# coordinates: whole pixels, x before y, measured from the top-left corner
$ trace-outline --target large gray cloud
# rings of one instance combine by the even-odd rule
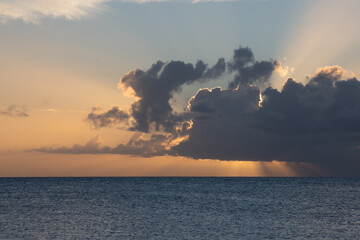
[[[183,122],[189,119],[189,114],[183,113],[175,113],[172,108],[169,101],[172,99],[175,92],[179,92],[184,84],[190,84],[196,81],[205,81],[211,79],[217,79],[226,72],[226,65],[229,72],[236,72],[233,81],[229,84],[229,88],[234,89],[242,85],[257,84],[263,84],[267,82],[278,64],[276,61],[255,61],[253,54],[249,48],[240,47],[234,51],[233,59],[227,63],[224,58],[220,58],[215,65],[210,68],[202,61],[200,60],[194,65],[190,63],[185,63],[181,61],[171,61],[167,63],[160,61],[156,62],[147,70],[136,69],[129,72],[122,77],[119,84],[124,91],[131,90],[138,99],[131,106],[129,111],[130,115],[116,107],[108,111],[101,113],[93,111],[88,115],[87,119],[96,127],[103,127],[112,126],[117,123],[130,121],[130,126],[129,130],[145,132],[162,130],[168,132],[174,131],[174,127]]]
[[[159,61],[146,71],[136,69],[123,76],[120,83],[124,88],[131,89],[138,98],[127,112],[114,108],[104,113],[93,113],[87,118],[99,128],[124,121],[130,124],[130,130],[142,132],[156,132],[148,138],[135,137],[126,144],[121,144],[115,147],[96,147],[95,153],[113,153],[147,157],[167,155],[183,156],[199,159],[266,161],[306,162],[315,165],[325,173],[331,175],[360,175],[360,81],[353,77],[346,77],[345,71],[339,66],[321,68],[303,84],[289,78],[280,90],[270,88],[269,78],[279,65],[278,61],[256,61],[249,47],[236,49],[233,57],[228,63],[222,58],[210,69],[201,61],[194,65],[176,61],[165,63]],[[234,78],[230,83],[228,89],[215,88],[211,89],[202,89],[188,101],[188,110],[180,113],[175,113],[169,103],[175,92],[180,90],[182,85],[209,78],[219,78],[224,72],[233,73]],[[79,145],[72,148],[46,148],[39,151],[77,153],[86,152],[86,147]]]
[[[171,61],[167,63],[159,61],[152,65],[149,69],[145,71],[138,69],[131,71],[123,76],[120,81],[120,85],[124,91],[130,89],[139,99],[132,104],[129,111],[132,118],[130,122],[131,126],[129,129],[134,131],[149,132],[152,128],[157,131],[162,130],[169,132],[173,131],[175,126],[186,119],[187,115],[182,113],[178,114],[174,112],[169,102],[175,92],[180,91],[182,85],[219,77],[225,70],[225,61],[222,57],[213,67],[209,68],[203,61],[199,61],[194,65],[190,63],[185,63],[181,61]],[[87,119],[96,127],[103,127],[124,121],[127,121],[129,117],[126,112],[119,110],[116,106],[114,108],[104,113],[97,113],[93,111],[88,115]]]
[[[356,78],[346,79],[341,79],[343,71],[339,66],[323,68],[305,85],[296,82],[289,78],[280,91],[268,87],[262,94],[263,101],[260,97],[260,90],[255,86],[244,86],[235,90],[207,89],[200,90],[197,95],[189,101],[189,110],[194,113],[192,126],[189,131],[189,138],[173,148],[174,152],[179,155],[195,158],[205,158],[227,160],[281,161],[294,162],[309,162],[319,166],[334,174],[356,175],[360,174],[360,83]]]

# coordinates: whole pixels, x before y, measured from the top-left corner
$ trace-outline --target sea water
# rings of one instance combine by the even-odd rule
[[[159,178],[0,178],[0,239],[171,239],[360,239],[360,179],[356,178]]]

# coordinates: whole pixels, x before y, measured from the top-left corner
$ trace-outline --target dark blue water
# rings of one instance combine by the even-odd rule
[[[183,178],[0,178],[0,239],[310,239],[360,239],[360,179],[350,178]]]

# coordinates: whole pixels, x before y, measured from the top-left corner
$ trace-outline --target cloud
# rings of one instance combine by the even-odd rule
[[[125,2],[142,3],[159,2],[166,2],[177,1],[181,1],[194,3],[198,3],[215,2],[233,2],[237,0],[119,0],[117,1]]]
[[[2,0],[0,3],[0,21],[4,23],[10,20],[21,20],[26,23],[39,24],[41,19],[49,17],[54,18],[64,18],[68,20],[74,20],[88,17],[103,11],[108,7],[104,3],[111,2],[126,2],[142,4],[142,3],[159,2],[169,2],[175,0],[30,0],[32,1],[24,0]],[[186,2],[198,3],[205,2],[226,2],[232,0],[183,0]]]
[[[280,90],[271,88],[270,75],[282,68],[278,61],[256,61],[250,48],[240,48],[234,51],[234,57],[229,61],[220,58],[216,64],[210,68],[201,60],[195,64],[173,61],[166,63],[159,61],[146,70],[135,69],[124,75],[119,83],[122,88],[131,90],[136,98],[129,110],[123,111],[116,107],[105,112],[95,109],[89,114],[88,119],[96,127],[105,127],[123,123],[129,124],[129,130],[140,132],[134,135],[127,144],[120,144],[114,147],[101,147],[93,142],[83,145],[76,145],[71,148],[43,148],[38,151],[65,153],[103,153],[136,155],[146,157],[168,155],[181,156],[200,159],[263,161],[280,161],[294,163],[309,163],[318,167],[326,175],[360,175],[360,81],[339,66],[329,66],[317,69],[316,73],[308,78],[306,84],[300,83],[289,77]],[[205,77],[219,79],[227,72],[234,76],[227,90],[219,87],[208,89],[201,89],[188,102],[187,110],[177,113],[172,109],[170,103],[174,93],[180,91],[183,85],[199,81],[205,81]]]
[[[262,85],[268,82],[271,75],[276,69],[280,64],[276,61],[255,61],[252,51],[248,48],[244,48],[240,47],[241,48],[235,50],[234,53],[233,59],[228,65],[230,71],[236,71],[237,73],[234,78],[232,82],[230,82],[229,87],[230,89],[234,89],[243,85],[253,84]]]
[[[289,68],[289,66],[284,65],[283,66],[281,62],[277,62],[279,63],[275,66],[275,72],[276,72],[282,77],[286,77],[288,74],[293,72],[294,70],[294,68]]]
[[[11,105],[7,107],[7,109],[0,111],[0,115],[4,115],[12,117],[27,117],[29,116],[28,111],[26,106]]]
[[[230,72],[237,72],[233,80],[228,86],[233,89],[241,85],[254,84],[263,84],[268,81],[272,73],[280,63],[273,61],[255,61],[252,53],[250,49],[241,47],[235,50],[233,60],[227,63],[224,58],[220,58],[215,65],[209,68],[203,61],[199,60],[196,64],[186,63],[179,61],[171,61],[167,63],[161,61],[157,61],[147,70],[136,69],[129,72],[120,79],[119,87],[125,92],[132,92],[137,99],[131,106],[129,111],[131,118],[124,112],[119,112],[119,109],[113,109],[100,115],[93,112],[89,114],[87,119],[92,122],[94,127],[100,127],[113,126],[119,123],[129,120],[130,128],[128,130],[146,132],[150,132],[151,130],[172,132],[176,126],[189,119],[189,114],[185,113],[178,113],[174,112],[169,102],[173,97],[174,93],[181,91],[181,86],[199,81],[203,82],[210,79],[216,79],[226,72],[226,65]],[[121,114],[114,116],[114,111]]]
[[[237,0],[192,0],[193,3],[199,3],[214,2],[234,2]]]
[[[105,127],[111,125],[113,126],[119,123],[128,121],[130,125],[129,130],[135,131],[148,132],[153,129],[157,131],[162,130],[168,132],[173,131],[175,126],[184,121],[188,116],[184,113],[179,114],[173,111],[169,101],[173,98],[174,93],[181,91],[181,86],[185,84],[190,84],[196,81],[207,81],[205,80],[219,77],[225,70],[225,59],[220,59],[213,67],[209,68],[203,61],[199,61],[194,65],[190,63],[185,63],[181,61],[171,61],[167,63],[159,61],[155,63],[147,70],[136,69],[129,72],[120,79],[119,85],[125,92],[129,90],[134,94],[137,99],[131,106],[129,110],[130,115],[122,111],[115,107],[107,112],[99,114],[93,111],[88,115],[87,119],[92,123],[94,127]]]
[[[151,68],[145,71],[138,69],[133,70],[123,76],[120,80],[120,84],[125,89],[130,88],[139,99],[131,105],[131,113],[134,120],[134,125],[131,129],[144,132],[149,132],[150,128],[150,124],[155,123],[155,129],[158,130],[162,127],[167,131],[171,130],[176,122],[183,120],[175,114],[173,112],[169,102],[175,92],[180,91],[182,84],[191,83],[201,78],[206,70],[206,65],[201,61],[197,62],[195,65],[178,61],[171,61],[166,63],[159,61],[157,63],[153,64]]]
[[[38,149],[33,149],[28,151],[34,151],[50,153],[72,154],[93,154],[106,153],[108,149],[108,147],[101,147],[101,144],[99,140],[99,136],[96,136],[84,145],[76,144],[72,147],[71,148],[63,147],[45,147]]]
[[[67,109],[51,108],[46,108],[44,109],[39,109],[39,111],[53,113],[57,114],[61,112],[77,113],[84,113],[87,111],[81,110],[71,109]]]
[[[96,128],[114,126],[129,119],[129,115],[124,111],[120,110],[119,107],[114,106],[113,108],[105,112],[101,112],[101,106],[97,106],[92,109],[91,113],[89,113],[86,119],[87,121],[91,122],[94,127]]]
[[[78,19],[83,18],[95,13],[101,12],[105,7],[104,3],[108,0],[34,0],[30,1],[24,0],[4,0],[0,2],[0,19],[3,23],[9,20],[15,20],[19,19],[27,23],[31,23],[38,24],[40,19],[47,17],[59,18],[60,17],[70,20]]]
[[[137,133],[125,144],[120,144],[112,148],[107,146],[103,146],[100,141],[99,135],[92,139],[84,145],[76,144],[71,147],[45,147],[37,149],[32,149],[27,151],[34,151],[47,153],[66,154],[123,154],[135,156],[147,157],[168,155],[172,153],[168,146],[169,142],[168,136],[161,134],[152,134],[150,139],[144,139],[142,134]]]
[[[356,78],[342,79],[345,71],[338,66],[320,68],[307,84],[303,85],[290,78],[279,91],[270,87],[261,93],[259,87],[250,85],[235,89],[223,90],[219,88],[200,90],[189,102],[189,110],[194,113],[188,139],[173,147],[173,151],[179,155],[198,159],[201,158],[227,160],[279,161],[294,162],[308,162],[319,166],[333,175],[360,175],[360,82]]]

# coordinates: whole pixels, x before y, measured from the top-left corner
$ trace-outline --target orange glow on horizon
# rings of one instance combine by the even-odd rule
[[[140,158],[121,155],[104,154],[94,155],[85,154],[83,155],[59,154],[51,154],[32,152],[2,152],[0,162],[0,177],[55,177],[115,176],[121,177],[134,176],[187,176],[206,177],[210,176],[219,177],[261,177],[265,176],[274,177],[284,177],[299,176],[295,169],[301,165],[307,169],[315,170],[310,164],[277,162],[235,161],[203,160],[197,160],[181,157],[168,157]]]

